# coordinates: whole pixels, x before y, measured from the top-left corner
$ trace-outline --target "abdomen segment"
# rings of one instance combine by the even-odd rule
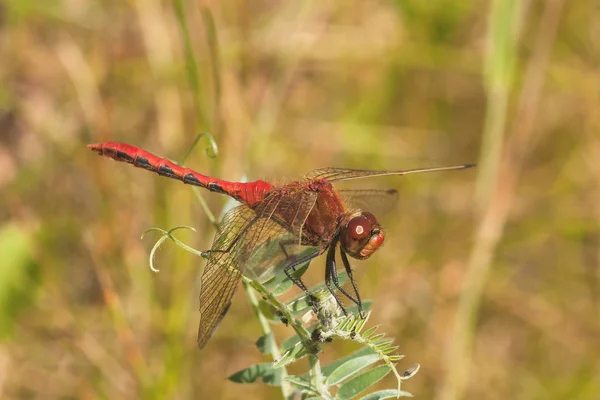
[[[122,143],[107,142],[99,144],[89,144],[87,147],[92,150],[103,156],[109,157],[115,160],[132,164],[137,167],[142,168],[156,173],[160,175],[179,180],[186,184],[202,187],[214,192],[225,194],[230,196],[241,202],[251,205],[255,204],[263,200],[266,194],[273,189],[272,185],[263,181],[258,181],[245,183],[224,181],[201,174],[190,169],[178,165],[165,158],[161,158],[140,148]]]

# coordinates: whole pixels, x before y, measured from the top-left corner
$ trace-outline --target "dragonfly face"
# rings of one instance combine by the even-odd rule
[[[374,215],[368,212],[363,212],[359,215],[352,217],[346,226],[342,230],[340,234],[342,250],[349,255],[357,259],[366,259],[382,245],[384,241],[385,235]]]

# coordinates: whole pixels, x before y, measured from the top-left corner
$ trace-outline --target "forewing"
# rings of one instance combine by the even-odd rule
[[[460,165],[440,167],[411,169],[403,170],[366,170],[328,167],[314,170],[310,172],[305,176],[307,180],[324,179],[331,182],[369,177],[412,174],[417,173],[442,171],[449,170],[469,168],[475,166],[475,164],[464,164]]]
[[[280,243],[288,241],[300,243],[304,224],[316,200],[316,193],[306,192],[288,196],[280,192],[274,192],[253,209],[245,205],[238,206],[225,215],[215,237],[202,278],[200,297],[200,322],[198,334],[198,344],[201,349],[210,338],[229,308],[234,292],[242,274],[246,274],[254,279],[266,280],[276,268],[284,263],[286,257],[281,248]]]
[[[198,347],[203,348],[228,310],[238,282],[242,273],[238,255],[241,242],[244,234],[254,222],[255,214],[248,206],[244,205],[235,208],[227,213],[219,226],[208,257],[208,261],[201,278],[200,303],[200,320],[198,334]]]
[[[352,208],[357,208],[363,211],[368,211],[378,216],[384,215],[393,208],[398,201],[399,196],[397,189],[360,189],[356,190],[350,189],[338,189],[338,191],[347,205]]]

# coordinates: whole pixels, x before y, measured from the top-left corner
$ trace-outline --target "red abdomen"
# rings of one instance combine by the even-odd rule
[[[107,142],[100,144],[91,144],[86,147],[96,152],[100,155],[112,158],[118,161],[129,163],[137,167],[152,171],[160,175],[179,180],[186,184],[194,185],[205,188],[211,191],[228,195],[243,203],[245,203],[251,206],[263,200],[267,193],[268,193],[274,188],[271,184],[260,180],[246,183],[238,182],[231,182],[218,179],[203,175],[190,169],[180,166],[164,158],[161,158],[140,148],[122,143]]]

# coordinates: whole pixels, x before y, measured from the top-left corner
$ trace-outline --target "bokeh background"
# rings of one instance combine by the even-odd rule
[[[404,388],[422,399],[597,399],[600,394],[600,5],[593,0],[375,1],[2,0],[0,12],[0,397],[18,399],[115,398],[281,398],[278,390],[261,384],[241,386],[225,380],[233,372],[266,359],[253,345],[262,332],[242,289],[238,291],[228,316],[204,351],[196,349],[198,275],[203,262],[169,244],[157,253],[158,275],[148,269],[148,255],[157,236],[139,237],[149,227],[195,226],[197,233],[181,233],[180,238],[202,250],[210,246],[214,230],[190,187],[93,155],[84,145],[109,140],[131,143],[175,160],[183,160],[200,132],[211,132],[220,150],[217,158],[206,157],[207,138],[202,138],[185,162],[188,167],[226,179],[266,179],[285,183],[321,166],[397,169],[478,161],[478,169],[358,181],[352,187],[395,187],[401,192],[398,207],[380,218],[387,232],[386,246],[367,261],[354,263],[363,297],[374,299],[372,323],[396,338],[405,357],[399,368],[418,362],[423,368]],[[353,350],[352,344],[337,341],[320,355],[325,363]],[[203,198],[218,216],[226,199],[208,192]],[[318,282],[323,273],[320,259],[311,266],[309,281]],[[283,338],[290,330],[277,326],[278,337]],[[379,386],[394,387],[390,376]]]

